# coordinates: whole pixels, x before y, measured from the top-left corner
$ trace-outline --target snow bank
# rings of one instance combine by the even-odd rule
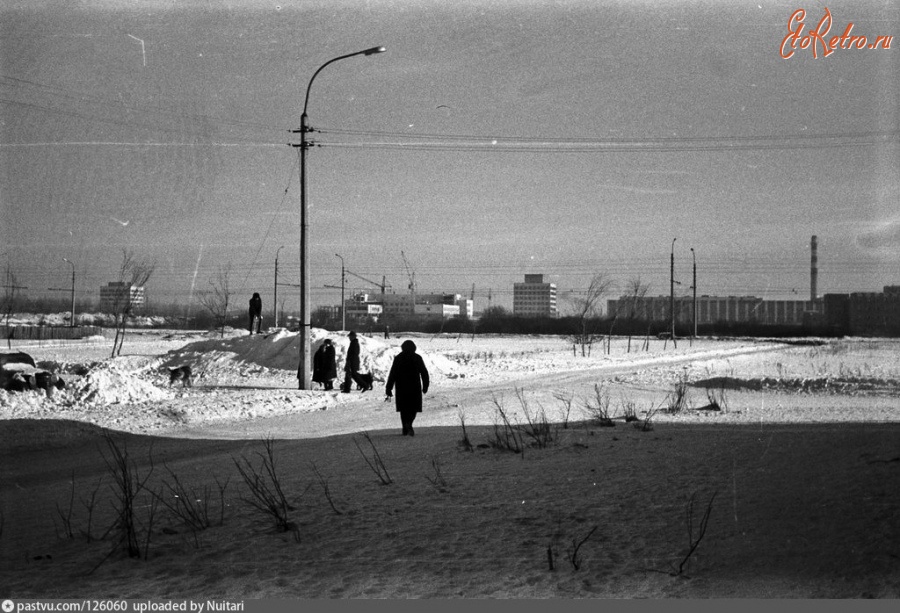
[[[163,367],[191,366],[197,376],[204,378],[215,378],[230,374],[242,376],[274,370],[297,372],[300,356],[300,342],[298,333],[282,331],[266,335],[245,335],[228,338],[214,338],[190,343],[177,350],[170,351],[164,358]],[[389,342],[359,335],[358,339],[360,346],[360,372],[370,372],[376,381],[386,381],[393,359],[400,351],[398,346],[399,340]],[[312,351],[315,352],[327,337],[334,343],[339,375],[342,371],[350,339],[343,333],[330,333],[324,330],[312,329],[311,336]],[[434,377],[455,378],[459,376],[460,365],[440,354],[422,354],[430,374]]]

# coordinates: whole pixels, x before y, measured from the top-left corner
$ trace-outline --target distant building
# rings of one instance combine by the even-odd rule
[[[372,301],[369,294],[361,293],[363,294],[356,294],[346,301],[344,306],[347,319],[359,321],[369,318],[377,322],[383,311],[383,305],[377,302]]]
[[[382,317],[389,319],[398,319],[415,317],[432,318],[446,318],[464,316],[472,318],[474,314],[474,304],[472,300],[463,298],[460,294],[416,294],[414,304],[412,294],[375,294],[361,293],[355,295],[346,301],[346,312],[349,319],[373,318],[376,322]]]
[[[735,296],[721,297],[704,295],[697,297],[697,325],[725,322],[734,323],[756,323],[772,325],[802,325],[809,313],[822,313],[824,309],[823,300],[766,300],[752,296]],[[641,297],[623,296],[618,299],[607,301],[607,314],[611,317],[649,321],[670,321],[670,296]],[[675,298],[675,322],[685,324],[693,322],[693,297],[681,296]]]
[[[143,286],[133,286],[129,283],[121,282],[111,282],[100,288],[100,304],[101,312],[107,313],[124,312],[134,312],[145,306],[145,290]]]
[[[900,286],[885,286],[883,292],[860,292],[848,294],[826,294],[824,298],[826,303],[825,320],[828,326],[836,333],[869,336],[900,336]]]
[[[526,274],[523,282],[514,283],[513,290],[513,314],[517,316],[538,316],[557,317],[558,313],[556,284],[550,283],[544,283],[542,274]]]

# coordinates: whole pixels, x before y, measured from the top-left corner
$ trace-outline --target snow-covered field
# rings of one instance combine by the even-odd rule
[[[649,351],[639,351],[643,339],[617,338],[584,358],[562,337],[402,335],[391,339],[360,336],[363,369],[375,375],[374,391],[345,393],[297,389],[298,336],[280,331],[261,335],[129,330],[122,356],[110,360],[111,339],[15,345],[64,378],[69,387],[49,398],[42,392],[0,393],[0,594],[14,598],[364,598],[401,597],[900,598],[900,446],[900,341],[881,339],[805,339],[792,343],[751,339],[651,340]],[[413,438],[402,436],[393,405],[384,401],[383,380],[402,340],[412,337],[433,377]],[[266,440],[271,442],[294,531],[283,532],[248,502],[249,489],[234,467],[238,461],[260,464]],[[116,527],[116,493],[108,443],[100,426],[127,452],[133,477],[146,480],[134,504],[143,555],[132,559],[122,551]],[[162,506],[176,477],[215,518],[199,531]],[[519,430],[523,446],[517,454],[497,447],[500,408]],[[188,364],[196,371],[194,388],[169,387],[166,368]],[[525,433],[527,421],[543,415],[552,423],[543,447]],[[328,335],[336,345],[341,370],[347,336],[314,329],[314,346]],[[689,549],[708,509],[709,528],[696,550]],[[383,481],[373,470],[376,453],[391,478]],[[598,424],[598,406],[614,418],[610,428]],[[681,411],[669,412],[678,390],[684,391]]]
[[[315,430],[299,429],[295,436],[324,435],[363,429],[395,426],[391,420],[384,421],[383,382],[403,339],[414,338],[432,376],[432,387],[420,423],[435,425],[458,423],[461,410],[469,424],[492,424],[495,420],[495,398],[514,397],[519,389],[553,416],[564,410],[563,398],[571,398],[575,407],[569,418],[579,419],[579,410],[596,400],[598,384],[613,417],[632,404],[638,414],[657,410],[655,419],[784,422],[811,421],[891,421],[900,419],[895,400],[900,382],[900,342],[888,340],[808,340],[799,344],[747,339],[682,339],[676,344],[653,339],[648,351],[639,351],[644,339],[614,338],[609,348],[596,343],[586,357],[563,336],[401,336],[389,339],[360,335],[362,371],[373,373],[377,388],[368,394],[297,390],[298,335],[283,331],[251,336],[244,331],[228,331],[224,337],[214,333],[151,330],[129,333],[121,357],[109,358],[111,343],[104,338],[78,342],[17,344],[14,348],[29,352],[41,367],[61,374],[68,387],[49,398],[42,392],[0,393],[0,418],[70,419],[135,433],[200,434],[207,425],[220,434],[233,425],[253,429],[248,422],[259,418],[329,412],[330,419],[318,416]],[[195,376],[194,388],[170,387],[167,368],[190,364]],[[345,334],[313,329],[313,349],[327,336],[334,340],[340,372],[348,341]],[[684,412],[667,416],[668,398],[682,380],[689,384]],[[706,389],[723,390],[725,403],[721,411],[694,411],[709,404]],[[350,410],[354,421],[349,431],[340,420]]]

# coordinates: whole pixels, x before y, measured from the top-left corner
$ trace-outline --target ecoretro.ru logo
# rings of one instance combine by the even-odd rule
[[[788,20],[788,33],[783,39],[780,50],[781,57],[787,59],[793,56],[798,48],[804,50],[811,49],[814,58],[818,58],[820,53],[825,57],[830,56],[836,49],[890,49],[893,36],[878,35],[871,40],[866,37],[852,34],[854,24],[850,21],[842,34],[826,38],[832,28],[833,20],[830,10],[826,7],[824,16],[819,20],[816,28],[804,33],[806,26],[806,12],[803,8],[796,10]]]

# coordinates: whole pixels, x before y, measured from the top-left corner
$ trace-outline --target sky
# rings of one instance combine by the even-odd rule
[[[809,299],[811,235],[818,236],[818,293],[880,290],[900,278],[900,38],[873,48],[835,48],[826,56],[821,41],[802,46],[803,36],[831,25],[824,42],[847,31],[858,37],[900,36],[900,6],[890,0],[833,1],[519,0],[138,1],[7,0],[0,9],[0,262],[28,297],[51,296],[69,287],[73,262],[78,297],[99,296],[99,286],[115,279],[126,249],[156,266],[146,291],[152,304],[191,306],[224,269],[240,305],[255,291],[271,309],[278,261],[278,301],[288,311],[299,309],[300,180],[297,130],[308,83],[317,69],[334,57],[381,45],[385,53],[335,61],[314,78],[307,111],[315,145],[307,153],[311,306],[339,303],[342,259],[347,270],[346,291],[374,291],[384,278],[391,291],[406,292],[413,274],[419,293],[446,292],[474,295],[476,309],[511,305],[513,284],[534,273],[557,285],[563,314],[599,272],[614,280],[613,298],[635,277],[650,286],[649,295],[669,294],[670,254],[675,253],[676,294],[690,295],[695,258],[698,294]]]

